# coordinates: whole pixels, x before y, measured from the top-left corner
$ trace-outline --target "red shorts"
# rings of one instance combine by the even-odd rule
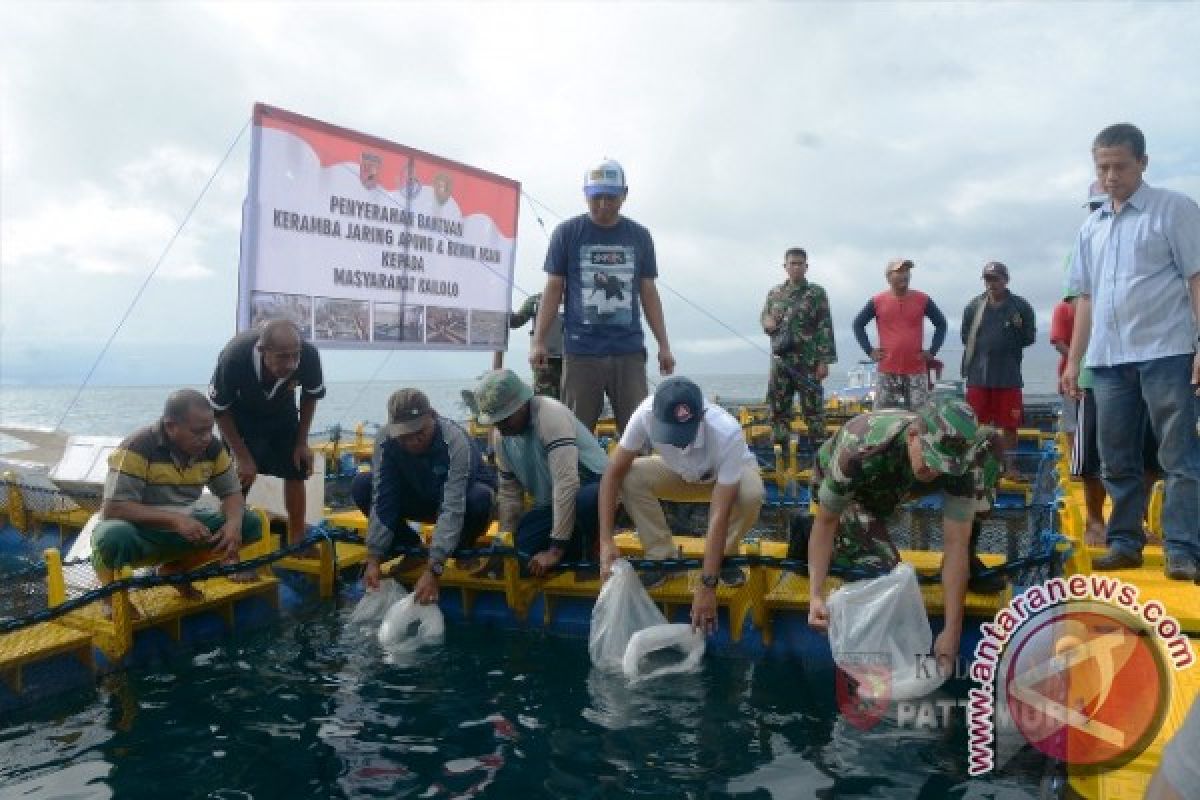
[[[980,423],[991,425],[1001,429],[1017,429],[1023,421],[1023,407],[1022,390],[1018,388],[994,388],[967,386],[966,400],[974,411]]]

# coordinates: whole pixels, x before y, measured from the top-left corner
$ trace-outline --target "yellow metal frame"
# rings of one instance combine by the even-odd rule
[[[196,614],[217,611],[231,629],[234,624],[234,605],[238,600],[255,595],[264,595],[278,609],[277,579],[265,567],[259,569],[257,582],[239,583],[222,577],[206,579],[199,582],[205,597],[200,600],[186,600],[168,586],[133,591],[138,600],[136,610],[129,591],[119,591],[110,596],[111,612],[106,618],[101,603],[96,602],[58,618],[61,625],[88,634],[94,646],[99,649],[114,663],[120,662],[131,651],[135,631],[158,626],[176,641],[181,638],[183,619]],[[66,595],[62,559],[58,549],[52,548],[45,551],[47,570],[48,604],[55,607],[65,602]],[[258,511],[264,534],[259,541],[242,549],[242,559],[255,558],[270,551],[269,529],[265,513]],[[124,578],[133,574],[127,567],[117,577]]]

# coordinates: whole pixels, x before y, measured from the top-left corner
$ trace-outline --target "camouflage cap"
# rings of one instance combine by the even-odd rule
[[[533,395],[532,389],[526,384],[510,369],[489,371],[484,375],[475,391],[475,395],[478,408],[478,421],[482,424],[489,425],[506,419],[518,411]]]
[[[425,421],[433,413],[428,398],[422,391],[414,388],[406,388],[395,391],[390,397],[388,403],[389,424],[384,428],[387,436],[398,436],[413,433],[420,430]]]
[[[965,474],[979,443],[977,419],[971,407],[961,400],[941,400],[917,409],[917,414],[925,428],[919,437],[924,457],[928,466],[943,474],[960,475]]]

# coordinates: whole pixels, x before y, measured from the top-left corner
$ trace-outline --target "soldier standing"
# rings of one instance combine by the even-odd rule
[[[767,394],[773,440],[782,445],[785,456],[788,452],[794,397],[799,394],[800,406],[814,451],[825,438],[823,389],[821,383],[828,375],[829,365],[836,362],[836,350],[828,298],[823,288],[806,280],[808,264],[805,249],[795,247],[786,251],[784,267],[789,279],[769,291],[761,316],[763,330],[771,339],[772,361]]]
[[[562,319],[560,314],[555,317],[546,339],[547,358],[544,366],[533,366],[534,393],[559,399],[562,373]],[[528,296],[521,307],[509,317],[509,327],[513,329],[520,328],[531,320],[536,320],[543,294],[539,292]],[[530,336],[535,334],[531,327]]]

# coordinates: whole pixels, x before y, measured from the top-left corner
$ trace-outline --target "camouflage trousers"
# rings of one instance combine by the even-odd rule
[[[874,409],[895,408],[914,410],[929,403],[932,398],[932,392],[927,374],[921,373],[908,375],[885,373],[880,372],[877,377],[874,404]]]
[[[786,443],[790,436],[794,399],[798,396],[801,415],[805,422],[814,451],[825,438],[825,422],[823,389],[807,366],[793,357],[772,356],[772,360],[766,399],[769,411],[773,442]]]
[[[533,390],[536,395],[548,396],[559,400],[562,375],[562,366],[563,362],[561,356],[552,356],[547,358],[547,365],[543,368],[533,369]]]
[[[852,503],[841,515],[835,537],[831,563],[837,567],[866,569],[888,572],[900,562],[900,554],[891,539],[885,520],[868,513],[857,504]]]

